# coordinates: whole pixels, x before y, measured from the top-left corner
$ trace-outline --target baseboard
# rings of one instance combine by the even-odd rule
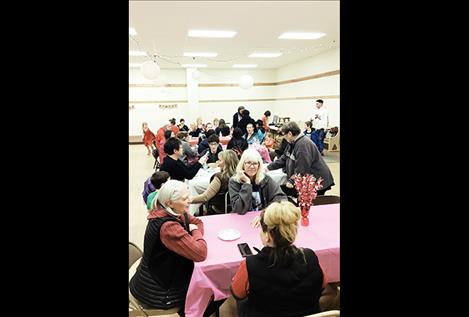
[[[129,144],[143,144],[143,141],[141,136],[129,136]]]

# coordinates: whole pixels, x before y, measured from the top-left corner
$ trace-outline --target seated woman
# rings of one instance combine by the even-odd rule
[[[148,224],[145,232],[143,257],[135,273],[130,282],[130,291],[137,300],[148,307],[166,309],[180,306],[180,314],[184,314],[185,299],[193,269],[194,263],[204,261],[207,256],[207,245],[203,237],[204,232],[203,221],[185,212],[189,205],[189,192],[186,184],[175,180],[169,180],[161,187],[157,198],[158,208],[152,211],[148,216]]]
[[[265,136],[264,140],[262,144],[268,149],[270,158],[271,158],[271,162],[275,157],[275,152],[274,148],[275,144],[275,140],[272,133],[268,132],[267,132]]]
[[[284,201],[273,203],[266,208],[265,212],[261,212],[260,221],[261,229],[260,238],[264,246],[260,252],[245,259],[240,265],[231,285],[231,291],[236,300],[248,299],[238,303],[238,316],[244,316],[247,312],[247,316],[303,316],[320,312],[319,299],[325,286],[325,278],[317,257],[313,250],[306,248],[298,248],[293,244],[297,235],[298,222],[301,216],[299,209],[289,202]]]
[[[227,150],[219,153],[219,167],[221,168],[221,172],[214,174],[211,179],[209,186],[205,192],[197,196],[193,197],[191,203],[204,203],[210,201],[213,210],[217,213],[225,213],[224,207],[225,208],[224,196],[228,189],[228,185],[230,177],[234,175],[236,170],[237,165],[239,160],[235,152],[231,150]]]
[[[207,154],[207,161],[205,161],[209,164],[218,162],[218,154],[223,151],[222,147],[219,143],[219,138],[216,134],[212,134],[208,137],[207,141],[208,141],[209,148],[208,148],[201,152],[201,156],[203,156]]]
[[[224,119],[221,119],[220,118],[218,127],[215,129],[215,133],[216,135],[220,135],[221,132],[221,136],[228,136],[230,133],[230,129],[226,124]]]
[[[255,143],[260,144],[260,143],[257,132],[256,132],[253,124],[252,123],[248,123],[246,127],[247,131],[247,133],[243,136],[246,140],[249,146],[250,145]]]
[[[273,201],[287,200],[287,197],[280,187],[270,176],[265,174],[262,159],[258,151],[254,149],[246,149],[243,153],[236,169],[236,174],[230,178],[229,185],[229,193],[233,211],[239,214],[244,214],[248,211],[252,211],[264,209]]]
[[[233,131],[231,140],[228,142],[227,149],[231,149],[235,151],[235,152],[238,156],[238,158],[240,158],[243,152],[248,148],[248,144],[246,140],[242,137],[242,130],[238,127],[233,130]]]

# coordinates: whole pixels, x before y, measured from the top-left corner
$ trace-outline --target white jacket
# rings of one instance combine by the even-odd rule
[[[316,129],[321,129],[321,128],[325,129],[327,128],[329,124],[328,117],[328,113],[324,106],[318,109],[315,105],[313,108],[313,113],[311,121],[312,123],[312,127]]]

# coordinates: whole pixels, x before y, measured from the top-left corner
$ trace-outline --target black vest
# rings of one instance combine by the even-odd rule
[[[269,256],[270,247],[265,247],[257,254],[246,258],[247,267],[249,282],[248,316],[285,317],[303,316],[319,312],[319,300],[322,291],[323,273],[319,265],[318,259],[315,253],[311,250],[307,248],[303,249],[304,257],[300,252],[296,257],[293,263],[288,267],[283,268],[278,266],[270,267],[271,263]]]
[[[130,290],[133,296],[143,304],[149,307],[167,309],[182,305],[185,300],[194,265],[193,261],[183,257],[170,250],[165,247],[160,238],[160,229],[163,223],[167,221],[175,221],[179,223],[184,227],[184,223],[175,217],[170,216],[166,217],[150,219],[145,232],[144,249],[144,253],[140,264],[130,282]],[[184,228],[188,231],[188,226]]]

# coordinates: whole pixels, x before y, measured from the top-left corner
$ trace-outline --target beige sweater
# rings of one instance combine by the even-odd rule
[[[218,177],[214,177],[212,181],[209,185],[205,192],[199,195],[192,197],[192,203],[204,203],[208,201],[212,198],[217,194],[221,187],[221,183]]]

